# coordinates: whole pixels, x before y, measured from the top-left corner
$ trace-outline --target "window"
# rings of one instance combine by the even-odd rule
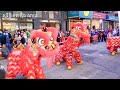
[[[3,29],[9,29],[11,31],[15,31],[13,30],[18,29],[18,23],[15,23],[3,22]]]
[[[54,18],[54,14],[53,11],[49,11],[49,18],[52,19]]]
[[[42,18],[42,11],[36,11],[37,17]]]
[[[32,29],[33,25],[32,23],[19,23],[20,30],[21,29]]]

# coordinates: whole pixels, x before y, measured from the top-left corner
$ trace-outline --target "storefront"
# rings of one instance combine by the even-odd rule
[[[114,28],[116,28],[118,24],[119,20],[118,17],[110,15],[107,15],[106,18],[107,21],[109,21],[109,27]]]
[[[17,18],[2,18],[1,21],[1,28],[2,30],[7,29],[13,31],[17,29],[32,29],[33,25],[32,27],[32,19],[25,19],[21,18],[23,19]]]
[[[69,24],[68,22],[69,26],[68,24],[69,28],[70,31],[70,29],[72,24],[77,22],[81,22],[80,18],[79,17],[79,11],[68,11],[68,18]]]
[[[78,22],[82,22],[88,26],[91,27],[91,21],[92,15],[92,11],[70,11],[68,12],[69,24],[69,30],[70,28],[72,23]]]
[[[103,29],[104,27],[104,23],[103,22],[106,18],[106,14],[102,13],[99,13],[94,11],[93,14],[92,24],[90,25],[95,26],[96,29]]]
[[[42,26],[51,27],[55,27],[59,29],[60,29],[60,21],[56,20],[40,20],[40,25]]]
[[[53,27],[57,28],[61,30],[62,30],[66,29],[66,23],[63,22],[66,21],[63,19],[67,19],[63,17],[65,13],[66,12],[58,11],[36,11],[36,12],[38,16],[35,21],[34,19],[33,22],[33,27],[34,29],[38,29],[41,27],[39,26]],[[62,24],[64,23],[65,26],[61,25]]]
[[[19,18],[1,18],[1,25],[0,23],[1,28],[0,26],[1,30],[6,30],[4,29],[9,30],[13,35],[15,32],[15,30],[21,29],[19,30],[23,29],[32,30],[33,26],[32,21],[32,19],[25,19],[21,18],[23,19]]]

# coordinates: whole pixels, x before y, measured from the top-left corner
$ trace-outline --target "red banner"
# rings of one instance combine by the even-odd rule
[[[104,19],[106,18],[106,14],[103,13],[93,12],[93,18]]]

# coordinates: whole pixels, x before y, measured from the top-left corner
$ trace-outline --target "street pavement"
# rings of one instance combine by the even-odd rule
[[[65,62],[61,63],[61,65],[59,66],[54,65],[50,68],[47,67],[46,60],[44,59],[41,60],[41,63],[44,70],[45,75],[46,73],[46,78],[49,79],[120,79],[120,54],[116,54],[115,56],[111,56],[106,48],[106,44],[105,42],[101,42],[99,43],[87,45],[84,45],[82,46],[78,49],[80,52],[82,56],[83,62],[83,64],[81,65],[77,65],[75,62],[75,60],[73,60],[73,66],[74,66],[72,70],[67,70],[66,67]],[[1,64],[2,62],[5,68],[7,67],[7,60],[0,60]]]

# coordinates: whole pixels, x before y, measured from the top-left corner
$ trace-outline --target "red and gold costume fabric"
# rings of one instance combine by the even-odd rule
[[[74,58],[76,59],[76,63],[78,64],[82,64],[82,59],[81,54],[75,49],[80,46],[81,46],[81,45],[83,42],[84,39],[84,43],[88,43],[89,45],[90,41],[90,35],[88,31],[83,23],[74,23],[71,28],[71,33],[69,37],[68,37],[66,41],[63,42],[63,45],[61,45],[60,50],[58,55],[56,55],[55,62],[58,66],[60,64],[60,60],[63,59],[65,62],[66,60],[66,67],[69,69],[71,69],[73,65],[72,64],[72,59]]]
[[[116,36],[112,37],[108,37],[107,40],[107,44],[106,42],[107,49],[108,49],[110,53],[115,52],[116,52],[119,47],[120,49],[120,37],[119,36]]]
[[[58,52],[59,47],[56,42],[55,36],[57,32],[59,31],[55,28],[50,27],[55,30],[57,31],[50,30],[52,31],[47,32],[40,30],[33,30],[32,34],[31,35],[31,40],[26,48],[22,49],[21,48],[17,48],[12,51],[12,53],[10,53],[8,58],[7,73],[6,79],[16,79],[16,76],[19,74],[24,76],[28,79],[45,79],[45,75],[41,66],[40,61],[42,57],[46,57],[48,58],[57,54],[56,49]],[[50,62],[51,63],[53,63],[49,61],[48,66]]]

